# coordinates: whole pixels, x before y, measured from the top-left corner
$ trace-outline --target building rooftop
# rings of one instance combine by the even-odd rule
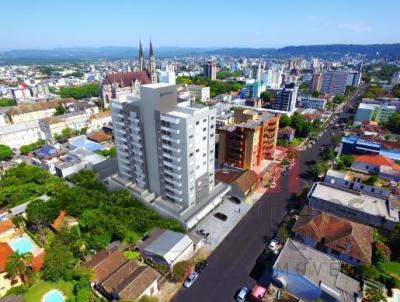
[[[155,228],[149,233],[147,238],[138,247],[138,248],[159,256],[163,257],[168,263],[172,263],[187,247],[193,243],[191,239],[185,234],[177,232]]]
[[[349,220],[332,215],[327,213],[310,207],[306,205],[303,209],[298,219],[293,227],[293,232],[314,240],[317,242],[324,240],[324,245],[334,250],[359,260],[364,263],[370,263],[372,255],[373,228],[368,226],[353,222]]]
[[[355,280],[340,272],[341,261],[336,259],[335,258],[289,238],[286,243],[274,265],[274,269],[284,273],[291,273],[303,276],[305,278],[315,285],[323,290],[329,290],[328,294],[332,295],[333,294],[338,301],[354,301],[354,295],[358,293],[361,285]]]
[[[35,121],[31,121],[14,124],[12,124],[5,126],[0,127],[0,135],[4,135],[11,134],[16,132],[23,131],[28,129],[37,128],[39,127],[39,123],[36,119]]]
[[[388,204],[385,199],[370,195],[330,185],[326,183],[319,182],[314,184],[309,193],[309,197],[317,198],[337,205],[341,207],[345,207],[373,215],[383,217],[387,220],[398,222],[399,220],[399,214],[388,208]]]

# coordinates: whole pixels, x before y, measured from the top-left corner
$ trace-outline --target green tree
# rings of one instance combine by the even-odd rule
[[[363,300],[367,302],[382,302],[387,301],[382,289],[383,288],[367,288],[365,292]]]
[[[339,104],[344,102],[346,98],[344,97],[346,96],[335,96],[333,100],[334,103]]]
[[[320,92],[316,91],[312,91],[311,96],[314,97],[319,97],[320,96]]]
[[[11,158],[13,154],[13,153],[12,149],[8,146],[3,144],[0,144],[0,161],[6,160]]]
[[[399,134],[400,132],[400,114],[399,112],[395,112],[395,113],[391,115],[387,124],[387,128],[393,132]]]
[[[260,96],[264,103],[269,103],[273,100],[275,96],[273,92],[269,91],[265,91],[263,92],[262,92]]]
[[[329,168],[329,165],[325,162],[321,161],[317,161],[312,167],[312,169],[317,177],[318,177],[325,174]]]
[[[343,163],[345,167],[351,167],[352,164],[354,160],[354,155],[348,154],[349,155],[345,154],[347,155],[341,155],[339,158]]]
[[[31,146],[29,145],[24,145],[19,148],[21,149],[19,149],[21,154],[25,155],[31,152],[32,150]]]
[[[61,104],[57,107],[56,106],[56,111],[54,115],[60,115],[64,114],[66,110],[65,111],[65,107]]]
[[[23,283],[24,283],[28,282],[32,275],[32,271],[31,270],[28,266],[32,263],[33,258],[31,253],[20,254],[17,252],[13,252],[9,257],[6,263],[6,271],[13,281],[17,277],[19,277]]]
[[[17,105],[16,104],[16,101],[14,99],[8,98],[1,98],[0,101],[0,107],[13,106]]]
[[[63,98],[70,98],[79,99],[91,97],[98,97],[99,95],[100,87],[98,83],[91,83],[93,84],[88,84],[79,86],[69,87],[61,87],[59,91],[60,96]]]
[[[390,261],[390,257],[391,253],[390,248],[383,243],[378,241],[377,241],[373,243],[373,263],[383,262],[387,262]]]
[[[366,184],[372,186],[374,186],[378,179],[379,178],[375,175],[371,175],[371,176],[363,182]]]
[[[66,281],[72,281],[74,272],[73,270],[76,262],[70,249],[68,244],[62,241],[62,238],[56,237],[52,242],[45,256],[44,262],[42,270],[42,276],[44,280],[54,282],[58,280],[62,279]]]
[[[290,125],[291,121],[289,116],[285,114],[281,114],[279,122],[279,127],[281,128],[286,127]]]
[[[398,84],[394,86],[392,90],[393,97],[394,96],[398,98],[400,98],[400,84]]]
[[[325,148],[324,150],[321,154],[321,159],[325,161],[332,161],[334,160],[336,156],[335,155],[334,149],[331,147],[327,147],[329,148]]]

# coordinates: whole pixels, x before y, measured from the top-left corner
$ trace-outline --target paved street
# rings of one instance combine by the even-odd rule
[[[318,157],[320,147],[324,145],[331,145],[332,133],[338,134],[338,130],[333,130],[331,125],[322,136],[311,148],[301,152],[298,161],[291,171],[284,176],[274,190],[263,195],[259,201],[248,213],[224,240],[208,259],[209,264],[206,270],[200,275],[198,280],[188,289],[181,289],[175,298],[175,302],[233,301],[236,291],[243,286],[253,288],[260,275],[260,270],[256,263],[257,258],[261,255],[267,243],[272,237],[285,214],[293,193],[301,191],[307,183],[311,184],[312,180],[311,166]],[[342,113],[340,117],[349,117],[348,113]]]

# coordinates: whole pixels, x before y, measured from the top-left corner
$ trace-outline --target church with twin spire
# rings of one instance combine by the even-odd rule
[[[157,72],[152,42],[150,40],[149,55],[149,62],[148,66],[145,59],[141,41],[139,43],[139,48],[138,67],[132,66],[133,71],[125,72],[118,72],[107,74],[101,84],[100,100],[103,108],[108,108],[111,99],[117,99],[122,97],[127,94],[140,95],[140,85],[149,84],[158,82],[157,76]]]

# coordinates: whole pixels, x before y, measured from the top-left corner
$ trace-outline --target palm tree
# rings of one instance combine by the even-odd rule
[[[15,280],[16,277],[20,277],[20,278],[24,283],[31,277],[32,273],[32,271],[30,267],[31,263],[32,263],[33,257],[31,253],[19,254],[18,252],[14,252],[14,253],[10,255],[6,264],[6,271],[12,280]]]

